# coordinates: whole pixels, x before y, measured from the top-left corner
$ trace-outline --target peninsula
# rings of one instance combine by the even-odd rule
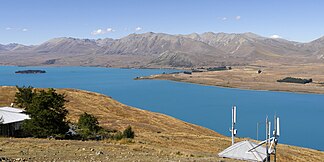
[[[231,70],[196,72],[192,69],[190,73],[182,73],[162,74],[149,76],[139,77],[135,79],[149,79],[170,80],[175,81],[192,83],[206,85],[225,87],[245,89],[258,90],[281,91],[291,92],[324,94],[324,64],[316,63],[308,64],[285,64],[261,61],[259,61],[252,64],[243,66],[231,66]],[[277,82],[287,77],[310,79],[313,81],[306,84],[291,83],[283,82]]]

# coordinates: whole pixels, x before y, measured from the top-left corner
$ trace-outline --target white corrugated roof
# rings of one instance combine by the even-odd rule
[[[22,109],[7,107],[1,107],[0,110],[0,118],[1,116],[3,120],[2,123],[5,124],[12,123],[22,121],[28,119],[30,119],[31,118],[27,115],[22,113],[23,111]]]
[[[15,112],[20,113],[24,111],[23,109],[10,107],[0,107],[0,111],[1,110],[12,112]]]
[[[241,142],[235,143],[235,144],[229,147],[217,155],[221,156],[220,157],[236,159],[242,160],[253,161],[263,161],[266,157],[266,148],[262,146],[260,146],[250,151],[248,151],[259,144],[249,141],[243,141]]]

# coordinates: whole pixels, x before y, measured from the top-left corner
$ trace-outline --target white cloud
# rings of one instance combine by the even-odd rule
[[[93,35],[103,34],[104,33],[102,29],[98,29],[96,30],[90,33]]]
[[[6,27],[5,30],[9,31],[10,30],[18,32],[21,31],[22,32],[26,32],[29,30],[26,28],[18,28]]]
[[[143,29],[141,27],[137,27],[136,29],[135,27],[135,31],[139,31]]]
[[[227,17],[223,17],[222,20],[225,21],[227,20]]]
[[[236,16],[235,18],[236,20],[240,20],[241,18],[241,16]]]
[[[271,36],[270,37],[270,38],[275,39],[283,38],[281,36],[277,35],[273,35]]]
[[[90,33],[93,35],[99,35],[108,33],[112,32],[116,31],[115,30],[111,28],[106,28],[108,29],[98,29]]]
[[[107,32],[114,32],[115,30],[111,28],[107,28],[106,31]]]

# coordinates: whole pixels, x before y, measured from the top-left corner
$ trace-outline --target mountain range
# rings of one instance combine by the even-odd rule
[[[79,66],[129,67],[153,68],[168,67],[202,67],[200,66],[240,65],[252,63],[256,61],[264,61],[288,63],[301,63],[324,62],[324,37],[315,40],[307,43],[294,42],[283,39],[276,39],[264,37],[251,33],[230,34],[226,33],[218,33],[208,32],[200,34],[195,33],[187,35],[172,35],[170,34],[149,32],[141,34],[131,34],[125,37],[118,39],[82,39],[62,37],[49,40],[39,45],[28,46],[14,43],[6,45],[0,45],[0,65],[18,65],[22,66],[35,65]]]

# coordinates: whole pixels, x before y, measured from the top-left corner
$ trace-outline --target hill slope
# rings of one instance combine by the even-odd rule
[[[77,141],[63,141],[35,139],[17,139],[1,138],[0,142],[2,151],[1,155],[14,158],[21,157],[33,160],[76,160],[100,160],[121,161],[131,161],[135,160],[148,161],[165,161],[169,160],[174,161],[182,160],[189,161],[218,161],[217,153],[230,146],[230,138],[221,135],[211,130],[175,119],[169,116],[129,107],[114,100],[109,97],[96,93],[78,90],[68,89],[58,89],[58,93],[65,93],[69,101],[66,106],[69,111],[68,117],[71,121],[75,121],[81,113],[86,112],[91,113],[98,117],[101,126],[120,130],[130,125],[134,128],[136,135],[134,142],[98,141],[100,142],[92,141],[87,142]],[[324,153],[310,149],[284,145],[278,145],[279,150],[278,161],[319,161],[324,158]],[[15,92],[15,87],[0,87],[0,106],[8,105],[13,101]],[[90,150],[99,151],[103,151],[102,155],[98,155]],[[227,158],[226,161],[232,161]]]

